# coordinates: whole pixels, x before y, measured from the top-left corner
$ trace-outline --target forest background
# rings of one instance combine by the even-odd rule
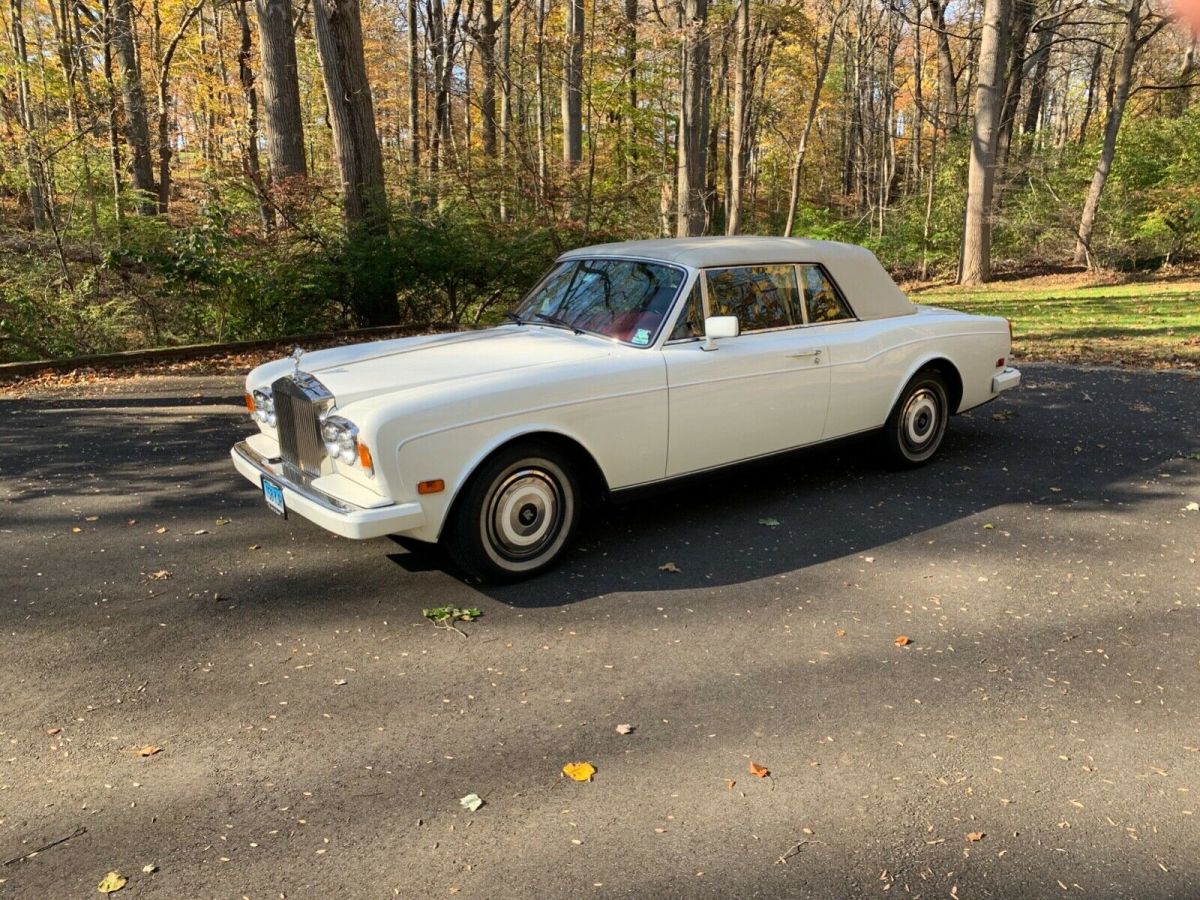
[[[564,249],[588,243],[659,235],[784,234],[851,241],[871,247],[899,280],[979,285],[1016,273],[1185,270],[1197,257],[1200,207],[1200,63],[1192,34],[1153,0],[397,0],[4,0],[0,57],[0,362],[202,341],[226,341],[374,325],[475,325],[495,320]]]

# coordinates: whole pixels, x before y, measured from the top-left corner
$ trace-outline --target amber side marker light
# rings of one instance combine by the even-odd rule
[[[417,486],[419,494],[423,495],[437,493],[444,491],[445,487],[444,480],[440,479],[432,480],[419,482]]]
[[[372,457],[368,447],[362,443],[358,443],[358,456],[361,466],[369,473],[373,473],[374,466]]]
[[[254,399],[251,393],[248,392],[244,394],[244,402],[249,412],[253,414],[256,408]]]

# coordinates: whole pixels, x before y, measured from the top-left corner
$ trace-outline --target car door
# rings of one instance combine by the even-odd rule
[[[766,265],[704,270],[699,275],[701,291],[694,292],[690,304],[706,302],[709,315],[737,315],[743,332],[738,337],[719,340],[716,350],[705,350],[703,340],[671,340],[662,348],[667,369],[669,414],[667,476],[680,475],[820,441],[823,435],[830,391],[828,353],[819,329],[805,328],[794,265]],[[703,321],[703,311],[683,312],[691,321]]]

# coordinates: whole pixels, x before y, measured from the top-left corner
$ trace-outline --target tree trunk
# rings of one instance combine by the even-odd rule
[[[818,111],[822,90],[830,67],[837,29],[847,4],[842,2],[831,21],[822,52],[817,61],[814,83],[806,118],[791,169],[791,182],[787,221],[784,230],[784,237],[792,236],[798,203],[801,170],[805,159],[808,143]]]
[[[1051,47],[1055,33],[1053,26],[1046,25],[1038,29],[1038,41],[1030,60],[1036,60],[1034,75],[1032,80],[1028,104],[1022,130],[1022,134],[1033,134],[1038,130],[1045,98],[1045,92]]]
[[[1085,142],[1089,126],[1096,107],[1096,103],[1103,52],[1103,47],[1098,45],[1094,50],[1085,105],[1085,109],[1078,131],[1077,143],[1081,145]]]
[[[121,83],[126,119],[125,127],[126,139],[130,149],[133,186],[138,194],[138,210],[144,215],[154,215],[157,210],[156,190],[153,177],[148,120],[139,62],[134,37],[133,0],[114,0],[114,11],[112,29],[112,40],[121,71]]]
[[[482,143],[485,156],[490,159],[494,159],[497,153],[496,36],[497,24],[495,19],[494,0],[482,0],[481,9],[481,25],[477,37],[479,51],[482,80],[480,99],[482,126]]]
[[[709,82],[709,43],[707,33],[708,0],[682,0],[681,80],[677,150],[677,212],[676,233],[679,238],[703,234],[705,222],[706,141],[710,111]]]
[[[992,203],[997,143],[1003,102],[1008,17],[1007,0],[985,0],[976,72],[976,104],[969,161],[966,212],[960,259],[958,283],[966,285],[986,282],[990,277],[990,259]]]
[[[1175,83],[1181,87],[1168,91],[1163,110],[1168,117],[1179,118],[1185,113],[1190,102],[1191,88],[1185,86],[1191,82],[1198,68],[1197,53],[1197,40],[1194,35],[1183,55]]]
[[[173,153],[170,141],[170,72],[176,50],[192,19],[199,13],[204,0],[196,0],[195,4],[186,11],[179,27],[166,46],[156,48],[161,53],[157,83],[157,126],[159,174],[158,189],[158,212],[165,214],[169,208],[171,184],[170,162]],[[155,43],[158,44],[158,10],[155,6]]]
[[[381,150],[375,128],[374,109],[365,64],[358,0],[313,0],[313,20],[333,135],[334,152],[341,177],[344,215],[349,226],[364,226],[371,232],[381,232],[386,224],[386,201]]]
[[[1002,111],[998,144],[998,159],[1001,166],[1007,163],[1023,83],[1022,72],[1026,57],[1025,51],[1034,10],[1034,0],[1014,0],[1013,21],[1006,68],[1006,86]]]
[[[584,34],[584,0],[566,0],[566,44],[564,55],[562,106],[563,134],[563,161],[568,172],[572,171],[582,160],[582,91]]]
[[[940,0],[929,0],[930,13],[936,40],[938,67],[939,88],[941,95],[941,105],[951,131],[956,131],[960,124],[960,114],[957,93],[957,79],[945,19],[945,9]]]
[[[34,230],[40,230],[50,225],[50,211],[46,188],[45,170],[36,138],[34,112],[27,71],[28,61],[23,21],[23,10],[21,0],[12,0],[10,8],[11,16],[11,43],[16,62],[18,113],[21,128],[25,133],[24,137],[29,197]]]
[[[241,36],[238,57],[239,78],[242,88],[246,115],[244,161],[247,178],[252,184],[259,199],[260,218],[264,231],[269,231],[273,225],[273,214],[262,177],[258,143],[258,96],[255,77],[251,66],[252,46],[251,31],[245,3],[240,2],[235,5]]]
[[[749,96],[751,91],[749,50],[751,30],[750,0],[739,0],[736,17],[736,44],[734,64],[734,89],[733,106],[730,127],[730,148],[729,152],[730,174],[728,197],[728,217],[726,225],[726,235],[737,235],[741,226],[741,215],[746,175],[745,171],[748,154],[747,128],[749,113]]]
[[[637,118],[638,96],[637,69],[638,0],[624,0],[624,19],[623,49],[625,76],[627,80],[627,111],[628,123],[623,134],[625,144],[624,151],[625,178],[627,183],[632,183],[636,175],[637,157]]]
[[[1115,155],[1117,139],[1131,86],[1133,68],[1139,48],[1138,30],[1142,23],[1142,0],[1132,0],[1125,15],[1125,30],[1114,79],[1113,100],[1107,114],[1101,151],[1085,201],[1077,231],[1077,242],[1074,254],[1074,264],[1093,267],[1094,261],[1091,245],[1097,211]]]
[[[419,130],[420,63],[418,36],[417,0],[408,0],[407,9],[407,21],[408,37],[407,46],[408,58],[407,62],[408,84],[408,113],[410,184],[410,202],[416,202],[416,185],[419,177],[421,162],[421,154]]]
[[[512,54],[512,0],[501,0],[501,16],[499,26],[499,37],[497,71],[500,92],[499,113],[499,146],[498,151],[501,174],[501,180],[499,188],[499,220],[506,223],[509,217],[508,200],[508,159],[510,153],[513,103],[512,98],[511,58]]]
[[[303,118],[301,108],[297,60],[290,0],[254,0],[260,48],[262,97],[269,169],[273,182],[306,175]]]

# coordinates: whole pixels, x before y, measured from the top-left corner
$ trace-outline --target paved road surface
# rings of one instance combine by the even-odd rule
[[[867,441],[726,475],[604,515],[561,569],[533,583],[497,590],[467,585],[441,571],[438,557],[383,540],[358,545],[273,516],[230,468],[226,449],[248,427],[233,379],[158,379],[72,398],[59,395],[0,402],[0,862],[86,829],[32,858],[0,866],[0,897],[88,898],[110,868],[128,874],[127,898],[528,897],[1196,897],[1200,891],[1200,513],[1185,508],[1200,499],[1200,381],[1177,375],[1030,367],[1020,393],[955,421],[938,463],[916,473],[885,474]],[[422,620],[420,608],[445,602],[484,610],[463,637]],[[561,765],[579,759],[596,764],[594,783],[561,781]],[[472,791],[486,800],[475,814],[458,805]],[[766,780],[749,774],[751,761],[770,768]]]

